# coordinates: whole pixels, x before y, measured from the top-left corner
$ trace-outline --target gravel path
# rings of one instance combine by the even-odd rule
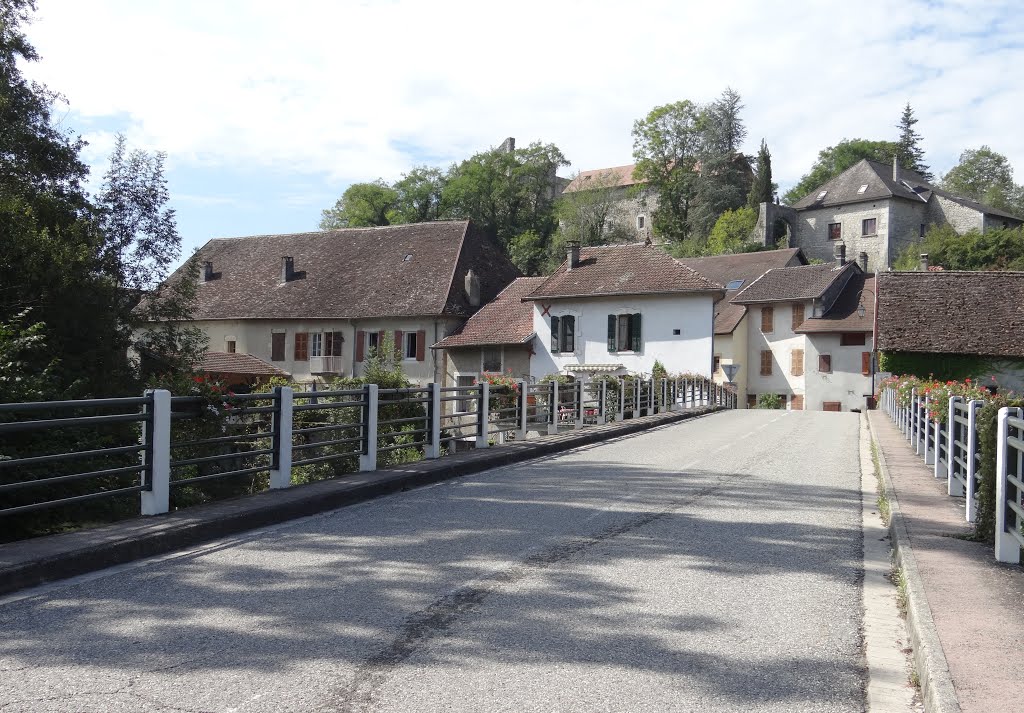
[[[0,602],[0,712],[12,711],[862,711],[865,705],[861,637],[861,544],[856,414],[732,411],[358,505],[204,548],[37,590],[31,597]]]

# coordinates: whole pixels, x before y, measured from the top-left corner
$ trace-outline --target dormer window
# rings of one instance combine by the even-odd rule
[[[864,194],[868,187],[868,184],[862,184],[859,188],[857,192],[859,194]]]
[[[817,196],[816,200],[820,201],[824,199],[827,194],[828,190],[822,190]]]
[[[737,280],[733,280],[729,282],[726,286],[726,290],[737,290],[741,288],[745,281],[744,279],[739,279]]]

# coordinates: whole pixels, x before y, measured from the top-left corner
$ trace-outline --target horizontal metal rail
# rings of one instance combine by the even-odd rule
[[[0,509],[0,516],[12,515],[37,510],[67,505],[107,497],[111,497],[142,492],[147,489],[147,485],[141,485],[102,491],[76,496]]]
[[[324,441],[303,443],[299,444],[293,444],[291,448],[293,452],[325,447],[329,447],[337,445],[354,444],[362,444],[363,440],[363,436],[349,437]]]
[[[207,456],[197,457],[179,460],[173,460],[169,463],[171,469],[179,468],[187,466],[215,462],[231,459],[246,458],[275,453],[273,448],[262,449],[232,453],[218,454]]]
[[[46,419],[0,423],[0,434],[13,433],[62,427],[81,427],[102,425],[112,423],[144,422],[149,420],[149,415],[142,413],[134,414],[118,414],[95,416],[74,417],[59,419]]]
[[[131,453],[139,453],[146,447],[135,443],[135,445],[83,451],[8,459],[9,460],[0,459],[0,469],[15,467],[26,467],[34,465],[62,462],[70,460],[103,457]]]
[[[349,452],[335,453],[325,455],[293,460],[292,465],[295,467],[310,465],[339,460],[346,458],[358,458],[362,453],[361,449]]]
[[[141,464],[128,466],[81,473],[76,473],[22,481],[12,483],[0,484],[0,492],[6,492],[25,488],[86,479],[121,475],[129,473],[138,473],[146,470],[146,465]]]
[[[361,408],[368,405],[364,399],[360,401],[323,403],[309,404],[298,404],[293,406],[293,411],[300,412],[319,410],[339,410],[349,408]]]
[[[172,450],[188,447],[196,447],[215,444],[243,442],[268,438],[272,438],[276,435],[276,431],[262,431],[255,433],[244,433],[193,440],[194,441],[173,442],[169,445]]]
[[[144,406],[151,402],[148,397],[123,397],[121,398],[73,400],[40,402],[0,403],[0,413],[16,413],[21,412],[58,410],[67,409],[82,409],[103,408],[127,406]]]
[[[189,485],[196,483],[236,476],[247,475],[272,470],[273,464],[266,464],[248,468],[221,472],[188,478],[174,479],[169,482],[170,487],[175,487]]]

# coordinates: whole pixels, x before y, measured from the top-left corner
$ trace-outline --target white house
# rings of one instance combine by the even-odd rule
[[[657,360],[671,373],[694,373],[711,377],[714,334],[714,302],[725,294],[722,286],[712,282],[652,245],[642,243],[584,248],[570,244],[566,261],[530,294],[521,299],[533,302],[533,327],[537,344],[529,369],[533,379],[556,373],[585,378],[594,373],[624,374],[629,373],[651,374]]]

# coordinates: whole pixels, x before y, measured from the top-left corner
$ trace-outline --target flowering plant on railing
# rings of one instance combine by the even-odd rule
[[[498,412],[502,410],[510,409],[516,406],[520,389],[519,381],[513,376],[511,369],[504,374],[496,372],[490,373],[483,373],[476,383],[488,383],[489,393],[488,407],[490,412],[498,417],[503,417]]]
[[[970,378],[960,381],[949,380],[944,382],[932,379],[924,380],[914,376],[902,376],[896,375],[883,380],[880,385],[881,391],[891,387],[896,392],[898,405],[905,408],[910,406],[911,391],[916,389],[918,395],[928,399],[928,419],[945,423],[949,421],[948,402],[950,397],[957,396],[966,401],[974,399],[986,399],[990,393]]]

